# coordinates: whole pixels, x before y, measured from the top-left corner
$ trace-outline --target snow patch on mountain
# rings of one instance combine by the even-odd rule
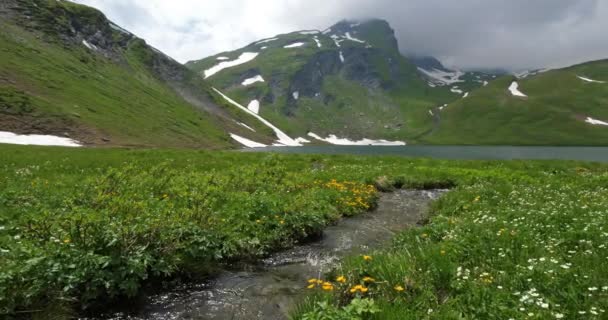
[[[241,122],[236,121],[238,122],[236,123],[254,132],[255,132],[257,131],[246,124]]]
[[[300,99],[299,98],[299,91],[296,91],[292,93],[292,97],[296,100]]]
[[[230,133],[231,138],[245,146],[251,148],[261,148],[266,147],[266,145],[253,141],[243,137],[239,136],[235,134]]]
[[[336,47],[340,48],[341,46],[341,42],[342,42],[345,40],[340,37],[336,35],[331,35],[331,37],[333,40],[336,46]]]
[[[333,145],[354,146],[405,146],[406,142],[398,141],[376,140],[364,138],[364,139],[356,141],[345,138],[340,138],[335,135],[330,135],[326,138],[323,138],[320,136],[311,132],[307,135],[315,139],[326,142]]]
[[[224,61],[204,71],[205,79],[210,77],[225,69],[240,65],[251,61],[257,57],[259,53],[253,52],[243,52],[236,60],[228,61]]]
[[[98,49],[95,45],[91,44],[85,40],[82,40],[82,44],[90,50],[95,51],[99,50]]]
[[[276,38],[270,38],[261,40],[255,43],[256,45],[272,42],[278,40],[278,38],[274,37]]]
[[[312,142],[302,137],[298,137],[300,138],[295,139],[295,141],[302,144],[306,143],[310,143]]]
[[[318,48],[321,48],[322,46],[322,45],[319,39],[317,39],[319,38],[315,36],[314,38],[313,38],[316,43]]]
[[[10,132],[0,131],[0,144],[7,144],[28,145],[51,146],[78,147],[83,146],[77,141],[72,139],[50,135],[21,135]]]
[[[257,82],[265,82],[264,78],[260,75],[257,75],[251,78],[245,79],[242,83],[243,86],[248,86],[253,84]]]
[[[441,86],[450,85],[457,83],[466,82],[460,79],[465,73],[460,71],[449,72],[440,70],[435,68],[428,70],[418,67],[418,70],[425,75],[432,81],[437,85]]]
[[[255,114],[259,114],[260,104],[258,100],[253,100],[248,104],[247,109],[255,113]]]
[[[580,76],[576,76],[580,79],[586,82],[593,83],[605,83],[605,81],[600,81],[594,80],[586,77]]]
[[[303,35],[313,35],[318,34],[321,32],[317,30],[305,30],[303,31],[298,32]]]
[[[594,119],[590,117],[587,117],[585,121],[585,122],[593,125],[597,125],[608,126],[608,122],[605,122],[600,120]]]
[[[224,56],[219,56],[221,57],[217,57],[216,60],[222,61],[229,60],[229,58]]]
[[[306,44],[303,42],[298,42],[288,45],[284,46],[284,48],[295,48],[304,46]]]
[[[342,63],[346,62],[345,61],[345,59],[342,51],[339,52],[339,57]]]
[[[130,32],[115,24],[110,22],[109,25],[113,30],[120,32],[127,35],[133,35]]]
[[[523,97],[527,97],[527,95],[526,95],[519,90],[519,84],[516,82],[518,81],[513,81],[509,88],[508,88],[512,95],[514,96]]]
[[[455,86],[451,88],[450,91],[454,93],[461,94],[465,93],[461,90],[460,90],[458,86]]]
[[[278,139],[278,142],[284,145],[289,146],[300,146],[302,145],[291,138],[286,134],[271,123],[257,114],[246,108],[235,101],[231,99],[215,88],[211,88],[228,102],[242,110],[248,113],[256,118],[264,124],[273,130]]]
[[[538,69],[536,70],[528,70],[513,74],[519,79],[524,79],[530,77],[549,71],[551,69]]]
[[[366,42],[362,40],[355,38],[351,36],[350,32],[346,32],[345,35],[346,39],[348,39],[348,40],[356,42],[365,44]]]
[[[467,98],[469,96],[469,92],[466,92],[463,96],[463,98]]]

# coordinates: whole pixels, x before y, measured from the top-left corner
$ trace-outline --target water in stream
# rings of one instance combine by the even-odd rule
[[[440,195],[442,191],[421,191],[401,190],[396,192],[381,195],[378,208],[374,212],[342,220],[337,225],[326,228],[321,240],[272,255],[259,264],[235,271],[225,271],[211,281],[201,284],[192,284],[172,291],[146,297],[129,311],[116,313],[102,317],[102,319],[154,320],[193,319],[247,320],[254,319],[287,319],[290,310],[305,293],[306,281],[310,278],[319,277],[334,266],[342,256],[366,252],[389,240],[395,233],[415,224],[423,218],[429,203]]]

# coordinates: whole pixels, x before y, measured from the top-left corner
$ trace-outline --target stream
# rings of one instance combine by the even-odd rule
[[[325,229],[320,240],[277,253],[263,260],[259,264],[242,267],[238,270],[226,270],[207,282],[175,288],[171,291],[144,297],[130,306],[126,311],[114,312],[101,316],[96,319],[155,320],[200,319],[240,320],[261,319],[287,319],[291,309],[306,293],[305,287],[308,279],[321,277],[339,262],[340,258],[346,255],[361,254],[378,247],[392,238],[394,234],[416,224],[423,219],[431,201],[438,198],[444,191],[428,191],[400,190],[393,193],[382,194],[376,211],[349,218],[343,219],[336,224]]]

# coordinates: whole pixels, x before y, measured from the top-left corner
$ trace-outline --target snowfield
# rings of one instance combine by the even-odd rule
[[[257,131],[246,124],[241,122],[236,122],[240,125],[250,130],[251,131],[255,132]]]
[[[586,82],[593,83],[605,83],[605,81],[599,81],[584,77],[580,76],[576,76],[580,79]]]
[[[313,35],[321,33],[320,31],[316,30],[306,30],[298,32],[303,35]]]
[[[592,117],[587,117],[587,120],[586,118],[585,122],[593,125],[597,125],[608,126],[608,123],[606,122],[591,118]]]
[[[248,104],[247,109],[255,113],[255,114],[259,114],[260,104],[258,100],[253,100]]]
[[[341,39],[339,36],[335,35],[331,35],[332,40],[333,39],[336,46],[336,47],[340,48],[341,47],[340,43],[344,41],[344,39]]]
[[[298,100],[299,98],[299,91],[295,91],[297,92],[293,92],[292,95],[295,100]]]
[[[225,60],[229,60],[229,58],[224,56],[219,56],[221,57],[217,57],[216,60],[225,61]]]
[[[350,33],[348,32],[346,32],[345,35],[346,39],[348,39],[348,40],[356,42],[365,44],[366,42],[362,40],[352,37]]]
[[[236,60],[228,61],[224,61],[216,65],[211,68],[204,71],[205,79],[210,77],[225,69],[240,65],[251,61],[257,57],[259,53],[249,52],[243,52]]]
[[[95,45],[91,44],[85,40],[82,40],[82,44],[90,50],[95,51],[98,49]]]
[[[355,146],[405,146],[406,144],[405,142],[399,141],[375,140],[365,138],[361,140],[355,141],[351,140],[347,138],[339,138],[335,135],[330,135],[326,138],[323,138],[316,134],[309,132],[307,135],[315,139],[329,143],[334,145]]]
[[[302,137],[298,137],[300,138],[295,139],[295,141],[302,144],[306,143],[310,143],[312,142]]]
[[[465,93],[462,90],[458,89],[458,86],[455,86],[451,88],[450,91],[454,93],[461,94]]]
[[[72,139],[61,137],[49,135],[21,135],[10,132],[0,131],[0,143],[3,144],[31,145],[46,146],[53,146],[76,147],[81,147],[82,145],[77,141]]]
[[[322,45],[319,39],[317,39],[319,38],[315,36],[314,38],[313,38],[316,43],[318,48],[321,48],[322,46]]]
[[[298,42],[288,45],[284,46],[284,48],[295,48],[304,46],[306,44],[303,42]]]
[[[278,40],[278,38],[274,37],[276,38],[270,38],[261,40],[255,43],[257,45],[266,43]]]
[[[466,73],[459,71],[451,72],[447,72],[440,70],[436,69],[428,70],[418,67],[419,71],[428,77],[439,85],[451,85],[457,83],[466,82],[459,78]]]
[[[345,59],[342,51],[340,51],[339,54],[340,59],[343,64],[345,61]]]
[[[527,95],[526,95],[520,91],[519,90],[519,84],[515,81],[513,81],[509,88],[508,88],[511,93],[513,96],[522,97],[527,97]]]
[[[251,78],[245,79],[242,83],[243,86],[248,86],[253,84],[257,82],[265,82],[264,78],[260,75],[258,75]]]
[[[228,102],[240,109],[248,113],[253,116],[259,120],[265,125],[272,129],[275,133],[278,139],[278,143],[288,146],[303,146],[291,138],[286,134],[276,127],[271,123],[257,114],[246,108],[235,101],[231,99],[215,88],[211,88]]]
[[[466,92],[463,96],[463,98],[467,98],[469,96],[469,92]]]
[[[266,145],[253,141],[243,137],[239,136],[235,134],[230,133],[230,136],[235,140],[245,146],[251,148],[261,148],[266,147]]]

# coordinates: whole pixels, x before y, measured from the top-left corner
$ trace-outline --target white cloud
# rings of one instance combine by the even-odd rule
[[[109,18],[181,62],[198,59],[225,51],[237,49],[257,40],[292,31],[307,29],[323,29],[344,18],[378,17],[388,20],[396,31],[402,51],[436,56],[452,66],[463,67],[505,67],[514,69],[532,67],[557,67],[593,59],[608,57],[608,43],[605,39],[605,32],[608,28],[608,1],[596,0],[484,0],[463,0],[457,1],[435,0],[263,0],[74,0],[101,9]]]
[[[300,26],[288,18],[304,4],[298,0],[232,1],[158,0],[74,0],[76,2],[96,7],[102,11],[112,20],[145,40],[150,44],[178,60],[183,62],[238,48],[260,39],[301,28],[318,27],[309,25]]]

